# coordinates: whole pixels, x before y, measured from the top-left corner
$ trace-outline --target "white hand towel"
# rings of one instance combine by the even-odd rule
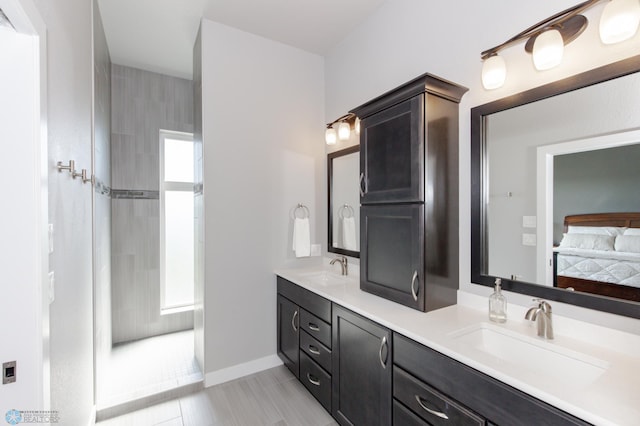
[[[292,247],[295,253],[296,257],[309,257],[311,249],[310,239],[310,235],[309,218],[295,218],[293,232],[293,243]]]
[[[356,231],[356,227],[355,220],[353,216],[349,217],[343,217],[343,240],[344,248],[348,250],[357,251]]]

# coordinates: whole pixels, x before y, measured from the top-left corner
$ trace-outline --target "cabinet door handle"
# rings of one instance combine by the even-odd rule
[[[314,354],[315,355],[320,355],[320,351],[314,346],[313,345],[309,345],[308,349],[310,353]]]
[[[415,398],[418,403],[421,407],[422,408],[429,413],[443,419],[448,420],[448,416],[444,413],[437,411],[431,409],[426,406],[423,401],[424,401],[419,395],[415,395]]]
[[[364,172],[363,172],[360,174],[359,183],[360,196],[363,197],[367,191],[366,188],[367,187],[363,187],[363,183],[367,184],[366,183],[366,181],[364,179]]]
[[[386,360],[387,356],[383,361],[382,351],[383,353],[383,348],[387,347],[387,341],[386,336],[383,336],[379,350],[379,358],[381,365],[384,368],[382,369],[386,369]],[[388,356],[388,352],[387,350],[387,354]]]
[[[412,278],[411,287],[411,293],[414,300],[415,301],[419,300],[418,299],[418,291],[416,288],[416,284],[418,281],[418,272],[419,271],[415,270]]]
[[[298,310],[295,310],[292,317],[291,322],[292,327],[295,332],[298,332],[298,328],[296,325],[296,320],[295,322],[297,315],[298,317]]]
[[[320,386],[320,381],[309,373],[307,373],[307,378],[310,383],[316,386]]]
[[[320,329],[318,325],[314,323],[308,323],[308,328],[313,331],[319,331]]]

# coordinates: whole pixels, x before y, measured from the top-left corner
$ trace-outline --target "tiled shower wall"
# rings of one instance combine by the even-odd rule
[[[159,198],[159,130],[193,132],[193,85],[192,81],[113,64],[111,70],[112,127],[111,132],[112,245],[112,332],[113,344],[186,329],[193,328],[193,315],[191,311],[160,316],[160,247]]]

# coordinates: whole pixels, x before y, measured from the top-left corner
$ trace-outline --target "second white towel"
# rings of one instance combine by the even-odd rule
[[[355,220],[353,216],[343,218],[343,244],[345,249],[350,250],[357,251],[356,227]]]
[[[295,253],[296,257],[309,257],[311,249],[310,238],[310,233],[309,218],[295,218],[294,222],[293,235],[293,241],[292,248]]]

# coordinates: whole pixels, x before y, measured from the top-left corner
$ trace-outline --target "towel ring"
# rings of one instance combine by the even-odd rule
[[[297,218],[298,218],[298,211],[300,210],[302,213],[302,217],[300,217],[301,219],[308,218],[310,217],[310,213],[308,208],[304,205],[302,204],[298,204],[294,211],[294,217]]]
[[[339,208],[338,215],[340,219],[349,218],[354,217],[355,213],[353,208],[349,205],[348,204],[344,204]],[[349,216],[345,216],[345,212],[349,212]]]

